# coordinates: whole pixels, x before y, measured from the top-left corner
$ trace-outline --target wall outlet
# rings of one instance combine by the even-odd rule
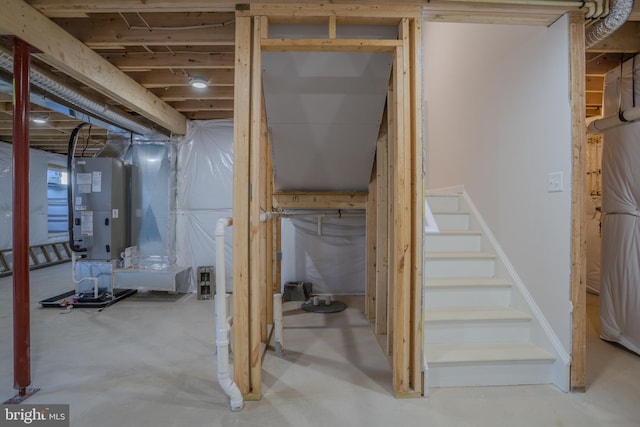
[[[563,172],[555,172],[553,173],[549,173],[548,175],[547,188],[548,192],[559,192],[563,191]]]

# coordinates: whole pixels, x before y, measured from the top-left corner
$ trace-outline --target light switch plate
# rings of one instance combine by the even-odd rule
[[[563,172],[554,172],[548,174],[548,179],[547,186],[548,192],[559,192],[563,191]]]

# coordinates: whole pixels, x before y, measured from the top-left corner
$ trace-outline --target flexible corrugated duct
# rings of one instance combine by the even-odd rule
[[[627,21],[633,7],[634,0],[612,0],[609,12],[607,16],[599,21],[594,25],[588,28],[585,34],[585,46],[587,49],[595,45],[609,36]]]
[[[115,125],[120,127],[125,130],[142,135],[157,134],[158,131],[128,117],[126,113],[115,108],[93,99],[66,84],[59,81],[52,74],[32,63],[30,71],[31,84],[45,92],[50,94],[83,110]],[[12,52],[0,45],[0,68],[5,70],[10,73],[13,73],[13,63]]]

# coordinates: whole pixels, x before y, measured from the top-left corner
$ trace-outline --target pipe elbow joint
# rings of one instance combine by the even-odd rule
[[[217,221],[215,231],[215,236],[224,236],[225,232],[225,228],[232,225],[232,218],[227,217],[225,218],[221,218]]]

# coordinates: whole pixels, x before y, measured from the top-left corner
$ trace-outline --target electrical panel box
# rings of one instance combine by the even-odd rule
[[[86,249],[86,260],[111,260],[120,258],[120,254],[129,246],[131,241],[130,234],[129,208],[132,203],[128,200],[129,190],[127,177],[130,173],[122,160],[111,158],[88,158],[84,159],[76,159],[73,180],[73,210],[74,244],[78,250]]]

